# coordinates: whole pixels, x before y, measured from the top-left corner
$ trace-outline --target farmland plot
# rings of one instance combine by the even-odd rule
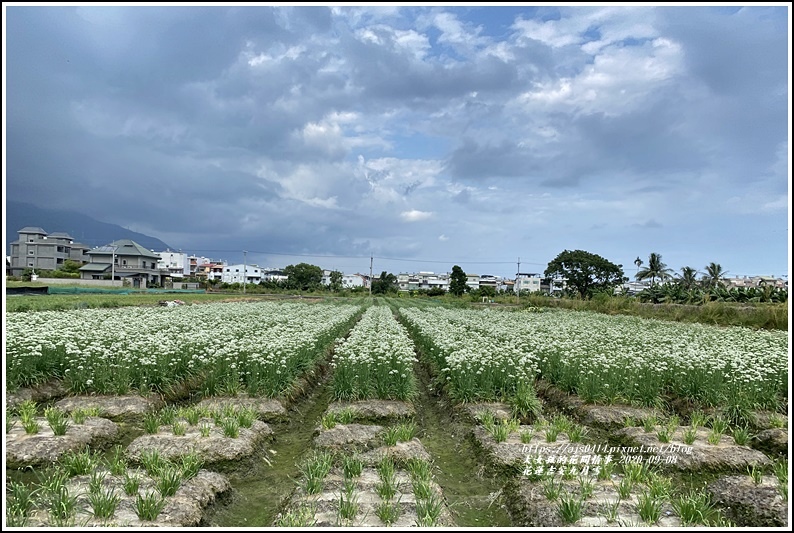
[[[772,460],[748,446],[752,437],[746,425],[754,409],[782,410],[788,390],[786,333],[680,324],[589,313],[474,311],[426,307],[399,309],[443,388],[474,417],[471,436],[492,467],[508,473],[505,495],[515,525],[543,526],[584,525],[634,525],[679,526],[685,524],[726,525],[730,523],[715,502],[731,500],[701,491],[672,490],[677,485],[675,469],[693,472],[718,471],[724,474],[772,470]],[[542,399],[557,390],[564,396],[559,406],[570,407],[584,427],[555,414],[553,422],[536,415],[534,423],[527,422],[526,410],[550,412],[526,391],[539,384]],[[669,408],[679,399],[709,411],[709,424],[718,429],[704,430],[705,418],[693,428],[681,426],[679,416]],[[786,492],[775,495],[774,487],[762,507],[740,517],[741,525],[750,525],[785,505]]]

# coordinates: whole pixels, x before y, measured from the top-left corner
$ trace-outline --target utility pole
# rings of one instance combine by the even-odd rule
[[[243,277],[244,277],[243,284],[243,294],[247,293],[246,292],[246,285],[247,271],[246,273],[247,267],[247,259],[246,254],[247,256],[247,251],[245,250],[243,251],[244,255],[244,268]]]
[[[370,269],[369,290],[369,294],[371,298],[372,294],[372,284],[373,280],[372,275],[373,277],[373,258],[371,254]]]
[[[518,304],[520,300],[520,257],[518,257],[517,266],[517,272],[515,284],[516,292],[516,303]]]

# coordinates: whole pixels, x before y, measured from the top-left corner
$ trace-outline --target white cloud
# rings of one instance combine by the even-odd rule
[[[443,234],[441,234],[438,238],[439,241],[448,241],[449,239],[450,238]]]
[[[416,210],[412,210],[399,213],[402,219],[408,222],[415,222],[425,220],[431,217],[433,214],[432,212],[428,212]]]

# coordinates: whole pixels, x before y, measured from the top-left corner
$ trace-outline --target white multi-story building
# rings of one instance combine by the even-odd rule
[[[428,290],[438,288],[448,291],[449,287],[449,275],[445,273],[436,273],[423,271],[418,273],[402,273],[398,274],[397,279],[398,289],[403,292],[407,292],[413,290]]]
[[[476,274],[466,274],[467,278],[466,284],[470,291],[478,290],[480,286],[480,276]]]
[[[358,273],[354,274],[343,274],[341,282],[343,288],[348,289],[356,287],[362,287],[366,288],[369,286],[367,282],[367,277],[361,274]],[[330,276],[333,271],[329,270],[323,270],[322,285],[330,285]]]
[[[155,252],[160,258],[157,263],[157,268],[163,270],[168,270],[170,278],[180,278],[191,275],[189,257],[184,253],[167,250],[160,252]]]
[[[225,283],[244,283],[244,275],[245,277],[245,283],[249,284],[253,283],[258,284],[262,279],[262,271],[260,267],[254,264],[235,264],[233,265],[227,265],[223,266],[221,277],[221,281]]]
[[[262,281],[269,281],[282,282],[288,280],[288,276],[284,272],[283,270],[275,268],[269,268],[265,269],[262,269]]]
[[[533,292],[537,292],[541,290],[541,285],[542,279],[540,275],[536,273],[517,273],[516,280],[513,289],[514,291],[519,293],[524,291]]]

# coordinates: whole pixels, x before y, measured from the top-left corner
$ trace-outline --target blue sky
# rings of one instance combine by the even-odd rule
[[[633,261],[655,252],[674,270],[717,262],[732,275],[785,275],[790,269],[790,8],[785,4],[750,7],[651,6],[347,6],[279,7],[260,5],[170,7],[166,6],[54,7],[4,4],[5,197],[53,208],[74,208],[95,218],[148,234],[190,253],[240,262],[245,249],[248,261],[275,268],[302,261],[351,272],[368,272],[370,255],[375,256],[374,272],[448,271],[458,263],[468,272],[513,276],[520,256],[523,271],[540,272],[563,250],[583,249],[621,265],[630,277],[636,270]]]

